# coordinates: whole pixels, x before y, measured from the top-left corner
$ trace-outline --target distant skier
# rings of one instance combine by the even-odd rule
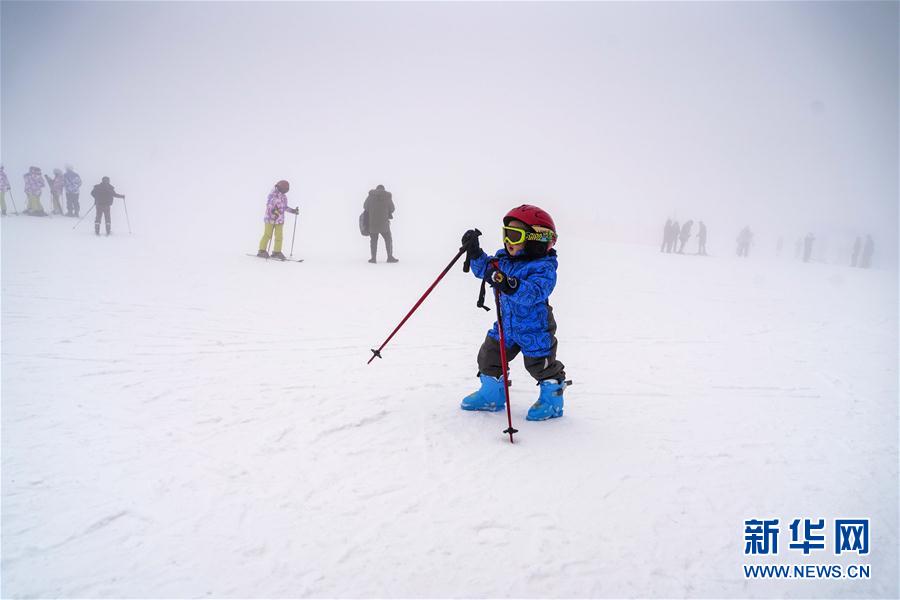
[[[665,252],[670,240],[672,223],[671,219],[667,219],[664,227],[663,236],[663,240],[661,245],[660,252]]]
[[[691,236],[691,231],[693,223],[693,220],[687,220],[682,226],[679,234],[680,246],[678,251],[679,255],[684,253],[684,248],[687,242]]]
[[[64,177],[64,184],[65,188],[67,205],[66,216],[75,217],[79,217],[80,209],[79,197],[82,180],[78,173],[74,171],[72,165],[67,165]]]
[[[536,206],[522,205],[509,211],[503,219],[504,247],[491,258],[481,249],[475,229],[463,234],[462,244],[471,263],[471,273],[500,291],[502,319],[508,361],[522,352],[526,369],[540,383],[539,399],[530,407],[526,419],[539,421],[563,416],[563,393],[566,386],[564,366],[557,358],[556,323],[548,299],[556,284],[557,256],[553,247],[557,239],[556,228],[550,215]],[[496,321],[480,348],[477,358],[481,388],[463,399],[461,408],[465,410],[498,411],[505,409],[505,394],[500,351],[499,330]]]
[[[264,233],[261,239],[257,256],[265,258],[272,258],[282,260],[286,259],[282,252],[284,216],[287,211],[298,216],[300,208],[292,208],[288,206],[288,199],[286,195],[290,188],[289,182],[285,180],[279,180],[268,195],[264,222]],[[274,243],[273,252],[269,255],[267,248],[274,234]]]
[[[63,193],[64,185],[64,179],[62,170],[58,169],[54,169],[54,177],[51,179],[49,175],[45,175],[45,178],[50,188],[51,196],[51,213],[55,215],[62,215],[63,213],[61,202],[61,197]]]
[[[10,191],[11,189],[4,167],[0,164],[0,210],[2,210],[1,214],[4,216],[7,214],[7,209],[5,199],[6,192]]]
[[[667,253],[671,253],[675,250],[680,230],[680,226],[678,221],[673,221],[672,224],[667,245]]]
[[[91,192],[96,207],[95,220],[95,235],[100,235],[101,220],[105,217],[105,228],[107,237],[111,234],[111,224],[110,211],[114,198],[119,198],[124,199],[126,195],[118,194],[110,183],[109,177],[104,176],[99,184],[95,185]]]
[[[374,190],[370,190],[363,207],[367,218],[370,241],[370,263],[377,263],[376,259],[379,234],[384,240],[388,263],[395,263],[399,260],[393,256],[392,233],[391,235],[390,221],[393,217],[395,209],[391,193],[385,190],[384,185],[378,185]]]
[[[861,263],[861,268],[867,269],[871,267],[872,263],[872,257],[874,253],[874,243],[873,239],[870,234],[867,234],[865,243],[864,245]]]
[[[803,262],[809,262],[812,253],[813,245],[815,240],[815,236],[810,232],[809,232],[804,239]]]
[[[23,176],[25,184],[25,193],[29,203],[23,213],[30,216],[47,216],[40,201],[42,190],[46,184],[40,168],[35,166],[31,166],[28,173]]]
[[[749,255],[749,249],[752,242],[753,234],[749,227],[750,226],[745,226],[738,235],[737,242],[737,256],[746,257]]]
[[[707,256],[706,246],[707,236],[707,229],[703,221],[700,221],[698,227],[699,225],[698,238],[698,248],[697,255]]]

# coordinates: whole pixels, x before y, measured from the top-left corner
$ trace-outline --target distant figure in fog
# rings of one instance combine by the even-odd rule
[[[11,188],[4,167],[0,164],[0,210],[2,210],[2,214],[4,217],[7,213],[7,209],[5,201],[5,195]]]
[[[855,240],[851,257],[851,267],[857,267],[858,265],[860,252],[862,247],[862,240],[860,236],[857,236]]]
[[[62,170],[58,169],[54,169],[54,177],[51,179],[49,175],[45,175],[45,179],[50,187],[51,197],[51,213],[55,215],[63,215],[61,200],[64,188],[64,179]]]
[[[872,257],[874,253],[874,242],[871,235],[867,234],[862,256],[861,264],[861,268],[867,269],[871,267],[872,261]]]
[[[371,257],[368,263],[377,263],[376,258],[379,234],[383,237],[386,250],[388,263],[395,263],[399,260],[393,256],[392,238],[390,224],[395,208],[392,198],[392,194],[385,189],[383,185],[378,185],[374,190],[370,190],[364,204],[364,211],[368,225],[370,241],[370,251]]]
[[[48,216],[44,210],[40,200],[42,188],[46,186],[43,175],[40,168],[35,166],[31,166],[28,173],[23,176],[25,185],[25,193],[28,200],[27,208],[23,212],[23,214],[34,216]]]
[[[737,240],[737,256],[746,257],[749,255],[749,248],[752,242],[753,234],[749,227],[750,226],[745,226],[738,235]]]
[[[691,236],[691,231],[693,223],[693,220],[688,220],[683,224],[681,228],[679,237],[680,241],[680,245],[678,253],[683,254],[685,245]]]
[[[96,184],[93,188],[91,194],[95,201],[96,212],[95,213],[95,235],[100,236],[100,227],[102,218],[105,218],[105,223],[106,235],[109,236],[111,232],[111,224],[110,211],[114,198],[118,198],[125,199],[124,195],[116,193],[115,189],[110,183],[109,177],[103,176],[100,184]]]
[[[680,230],[680,226],[678,221],[673,221],[671,229],[670,234],[669,242],[667,248],[667,252],[671,253],[675,251]]]
[[[76,173],[71,165],[66,165],[66,170],[64,174],[64,181],[66,196],[67,209],[66,216],[73,217],[79,217],[80,209],[79,197],[82,181],[78,173]]]
[[[808,263],[812,253],[813,244],[815,240],[815,236],[811,232],[806,235],[804,239],[803,248],[803,261]]]
[[[663,236],[663,240],[661,245],[660,252],[665,252],[669,244],[669,240],[671,235],[671,230],[672,222],[670,218],[666,222],[664,227]]]
[[[698,255],[707,256],[706,246],[707,236],[707,229],[703,221],[699,221],[698,244]]]

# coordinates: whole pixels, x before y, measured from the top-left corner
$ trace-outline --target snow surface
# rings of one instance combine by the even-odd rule
[[[475,354],[494,316],[475,308],[477,280],[454,269],[384,351],[384,359],[367,366],[369,356],[453,256],[461,230],[397,234],[398,265],[368,265],[365,238],[328,248],[300,239],[295,251],[306,263],[267,263],[251,257],[262,226],[246,224],[240,238],[204,247],[137,227],[129,237],[116,204],[114,236],[95,239],[89,221],[72,231],[73,220],[8,217],[2,221],[2,597],[612,597],[898,597],[898,273],[790,261],[663,255],[655,247],[604,243],[561,226],[559,285],[552,298],[559,327],[559,355],[575,384],[567,392],[564,419],[528,424],[523,415],[538,393],[519,359],[512,366],[515,445],[503,435],[506,415],[460,412],[458,401],[476,385]],[[745,518],[780,518],[784,535],[791,518],[861,518],[872,520],[872,553],[864,560],[832,556],[747,560],[743,553]],[[742,563],[872,564],[871,580],[807,581],[746,581]],[[485,247],[497,248],[496,235],[485,235]]]

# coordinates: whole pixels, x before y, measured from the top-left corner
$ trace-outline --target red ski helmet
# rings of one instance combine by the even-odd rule
[[[277,182],[276,186],[281,193],[287,193],[290,189],[290,185],[288,181],[284,180],[281,180]]]
[[[504,224],[508,224],[513,219],[518,220],[532,227],[539,226],[550,230],[556,233],[556,226],[551,216],[545,210],[533,205],[524,204],[510,210],[504,218]]]
[[[545,242],[541,241],[526,241],[526,253],[535,256],[545,255],[555,244],[558,237],[555,224],[551,216],[541,208],[533,205],[524,204],[510,210],[505,216],[503,220],[504,225],[508,225],[513,220],[517,220],[525,224],[535,232],[549,232],[550,240]]]

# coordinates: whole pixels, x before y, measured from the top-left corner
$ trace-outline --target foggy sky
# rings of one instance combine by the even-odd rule
[[[704,219],[712,235],[731,240],[746,223],[763,239],[784,235],[787,247],[808,231],[843,237],[871,232],[896,265],[898,206],[898,3],[224,3],[4,3],[0,4],[2,24],[0,151],[15,193],[29,164],[48,171],[73,162],[88,184],[110,175],[143,221],[169,227],[173,213],[208,220],[237,235],[245,230],[252,250],[266,194],[275,180],[289,178],[309,226],[327,228],[354,219],[368,190],[382,182],[395,194],[399,225],[438,219],[449,229],[496,223],[508,207],[524,202],[538,203],[554,213],[560,233],[656,244],[666,217]]]

